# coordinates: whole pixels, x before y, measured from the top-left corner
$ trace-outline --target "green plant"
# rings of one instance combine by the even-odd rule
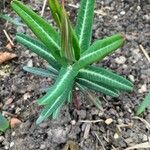
[[[119,96],[119,92],[126,91],[130,91],[134,88],[131,82],[107,69],[100,67],[92,66],[93,62],[100,61],[107,56],[112,53],[123,45],[125,40],[123,34],[117,34],[95,42],[91,44],[92,25],[94,13],[94,8],[95,0],[81,0],[81,4],[78,15],[75,30],[74,30],[72,25],[66,12],[64,7],[64,3],[60,4],[57,0],[49,0],[49,6],[51,10],[52,15],[56,23],[59,30],[58,32],[47,22],[22,3],[16,0],[13,0],[11,4],[12,7],[32,31],[36,36],[38,40],[26,35],[18,33],[16,37],[17,41],[47,61],[49,64],[48,68],[46,69],[24,67],[24,70],[36,74],[48,77],[51,76],[55,81],[54,85],[48,89],[47,94],[38,100],[38,104],[45,107],[41,113],[37,121],[37,124],[41,122],[45,119],[50,116],[56,118],[61,108],[65,102],[70,103],[72,100],[72,92],[75,85],[76,85],[85,93],[87,88],[93,90],[97,91],[110,96],[115,97]],[[96,102],[94,99],[94,104],[99,105],[96,98]]]
[[[7,129],[9,128],[9,123],[5,117],[1,115],[3,114],[0,113],[0,131],[3,132]]]
[[[137,110],[136,115],[139,115],[144,112],[146,108],[150,106],[150,93],[148,93],[142,102],[139,106]]]

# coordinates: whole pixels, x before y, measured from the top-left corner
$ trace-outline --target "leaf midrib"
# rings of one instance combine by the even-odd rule
[[[86,23],[86,19],[87,17],[86,16],[87,14],[89,1],[87,0],[86,2],[86,6],[84,11],[85,11],[83,18],[83,21],[80,34],[79,39],[79,43],[81,46],[81,44],[83,40],[84,31]]]

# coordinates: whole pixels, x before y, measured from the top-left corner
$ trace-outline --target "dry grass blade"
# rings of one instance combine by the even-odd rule
[[[104,120],[100,119],[98,120],[79,120],[79,122],[84,123],[95,123],[104,122]]]
[[[1,64],[16,57],[16,54],[7,52],[0,52],[0,64]]]
[[[3,30],[4,33],[6,37],[12,46],[14,46],[14,44],[10,37],[6,31],[7,30]]]
[[[95,131],[94,133],[95,135],[98,140],[102,146],[102,149],[105,150],[106,150],[103,143]]]
[[[139,120],[145,124],[147,129],[150,130],[150,124],[144,119],[136,116],[132,118],[135,119]]]
[[[44,0],[42,9],[41,14],[42,18],[43,17],[45,8],[47,3],[47,0]]]
[[[140,48],[143,53],[149,62],[150,64],[150,57],[142,45],[139,45]]]
[[[146,142],[144,143],[138,144],[125,149],[125,150],[129,150],[140,149],[147,148],[145,149],[150,148],[150,142]]]

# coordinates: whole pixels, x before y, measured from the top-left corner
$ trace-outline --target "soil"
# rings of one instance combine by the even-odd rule
[[[40,78],[23,71],[22,66],[44,66],[47,64],[36,55],[15,42],[15,46],[11,49],[7,49],[6,46],[8,43],[7,39],[4,34],[3,29],[5,29],[13,40],[14,40],[16,32],[21,32],[31,34],[30,30],[22,26],[16,26],[3,20],[0,20],[0,51],[9,51],[17,54],[17,58],[0,65],[0,108],[3,113],[8,119],[15,117],[23,121],[20,125],[12,129],[8,129],[5,133],[0,134],[0,150],[62,150],[66,143],[71,140],[77,144],[80,150],[124,150],[129,147],[138,144],[150,141],[150,129],[146,126],[145,121],[147,121],[150,125],[150,108],[147,109],[141,117],[144,121],[134,117],[135,109],[141,101],[144,96],[150,89],[150,64],[140,49],[139,45],[142,45],[149,55],[150,53],[150,1],[148,0],[97,0],[96,4],[93,31],[93,41],[97,39],[103,38],[112,34],[120,32],[125,34],[127,39],[125,46],[112,55],[101,62],[97,63],[97,65],[107,67],[120,74],[130,79],[134,84],[134,91],[130,93],[122,93],[119,98],[113,99],[107,96],[98,95],[102,103],[102,109],[99,110],[89,102],[87,97],[79,92],[80,106],[80,110],[77,110],[74,105],[64,106],[58,119],[56,120],[47,120],[38,126],[35,123],[41,108],[37,106],[36,99],[39,98],[42,93],[41,89],[49,86],[53,81],[49,78]],[[78,6],[78,1],[73,0],[69,0],[66,6],[71,15],[71,20],[76,16],[77,8],[73,6]],[[42,6],[42,0],[26,0],[25,3],[32,6],[36,12],[41,12]],[[15,19],[19,18],[10,8],[10,0],[4,0],[3,12],[8,14]],[[47,7],[44,13],[44,17],[51,21],[48,8]],[[99,122],[89,122],[84,120],[99,120]],[[108,124],[106,122],[112,119],[112,123]]]

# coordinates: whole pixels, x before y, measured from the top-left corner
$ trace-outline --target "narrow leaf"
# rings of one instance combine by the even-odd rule
[[[33,52],[37,54],[39,56],[45,60],[51,65],[55,68],[60,68],[60,66],[56,61],[55,59],[51,54],[45,45],[39,41],[27,35],[20,33],[19,32],[16,36],[16,41],[23,45],[29,49]]]
[[[79,78],[83,78],[89,80],[93,82],[98,82],[102,83],[119,90],[130,91],[133,89],[133,85],[130,81],[126,79],[121,76],[118,75],[107,69],[101,68],[103,67],[90,66],[85,69],[81,69],[78,75]]]
[[[80,60],[74,65],[79,69],[81,69],[92,63],[94,63],[94,62],[102,60],[102,59],[110,54],[122,46],[124,42],[124,36],[123,38],[122,34],[118,34],[114,35],[110,37],[108,37],[102,40],[100,40],[96,42],[90,47],[89,48],[89,49],[82,54]]]
[[[57,109],[63,104],[66,99],[68,94],[68,90],[67,89],[64,93],[63,91],[63,95],[62,93],[57,99],[56,98],[54,102],[47,105],[42,111],[39,117],[36,122],[36,124],[39,124],[47,118],[53,114],[51,113],[56,113]]]
[[[3,114],[0,113],[0,131],[4,132],[5,130],[9,128],[9,123],[5,117],[1,115]]]
[[[82,52],[86,50],[87,50],[91,43],[92,27],[93,20],[94,14],[94,8],[95,0],[81,0],[80,8],[78,14],[76,28],[75,27],[79,40],[79,44],[81,48]]]
[[[146,108],[150,106],[150,93],[148,93],[141,104],[140,105],[137,110],[136,115],[139,115],[144,112]]]
[[[49,6],[53,17],[56,23],[60,30],[63,30],[61,29],[62,23],[62,18],[64,18],[64,12],[67,19],[68,25],[68,27],[70,31],[70,36],[71,36],[73,37],[69,37],[70,41],[72,41],[73,50],[74,52],[74,56],[76,60],[79,60],[80,56],[80,48],[78,38],[74,30],[73,29],[72,25],[70,21],[66,11],[64,9],[59,3],[58,0],[49,0]]]
[[[112,97],[118,97],[119,95],[118,96],[118,91],[105,85],[101,83],[97,84],[88,80],[81,78],[83,79],[79,78],[77,80],[78,83],[86,87],[95,91],[100,92],[104,94],[108,95]]]
[[[59,51],[58,52],[59,48],[58,44],[59,42],[59,37],[58,33],[54,30],[52,26],[30,9],[22,3],[20,1],[14,0],[11,3],[12,8],[15,10],[15,11],[27,25],[40,40],[41,41],[45,44],[51,53],[54,57],[60,64],[64,64],[64,61],[60,58]]]
[[[36,67],[29,67],[25,66],[22,68],[26,71],[39,76],[46,77],[56,78],[55,74],[49,70],[44,69]]]
[[[47,94],[42,97],[42,98],[38,100],[38,104],[41,105],[45,105],[50,103],[52,104],[55,100],[56,99],[61,95],[64,90],[70,87],[70,85],[73,81],[78,72],[75,71],[74,68],[73,68],[70,66],[66,67],[68,68],[63,68],[61,69],[58,77],[55,83],[52,88],[48,90]]]

